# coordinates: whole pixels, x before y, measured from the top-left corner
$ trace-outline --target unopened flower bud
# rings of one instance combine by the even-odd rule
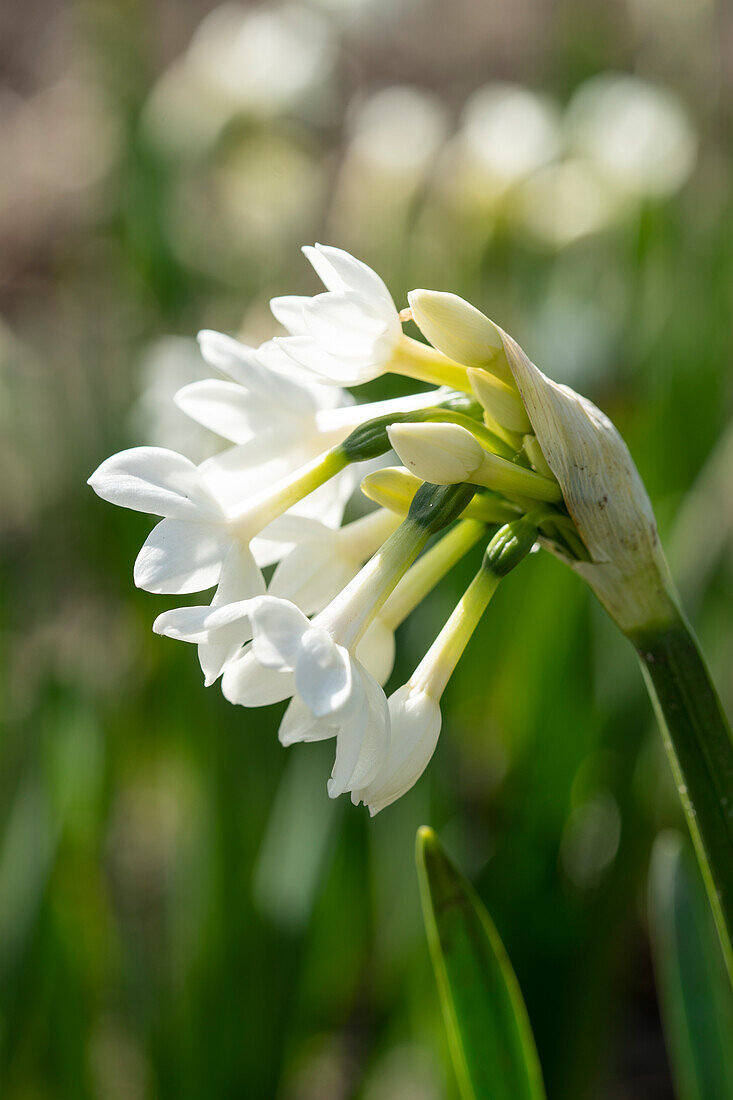
[[[410,291],[408,297],[414,320],[431,345],[448,357],[468,367],[486,368],[512,387],[513,379],[507,364],[500,329],[481,312],[455,294],[421,289]]]
[[[532,431],[531,425],[522,401],[514,387],[510,387],[486,370],[478,368],[471,368],[466,372],[474,394],[483,408],[495,422],[505,429],[523,435]]]
[[[420,478],[434,484],[451,484],[466,481],[481,467],[485,452],[472,434],[464,428],[454,424],[438,423],[412,423],[396,424],[388,429],[390,442],[404,464]]]
[[[561,492],[557,482],[484,450],[470,431],[458,425],[440,422],[430,423],[393,425],[389,430],[390,441],[404,464],[424,480],[437,484],[448,484],[467,481],[501,492],[548,502],[561,501]]]

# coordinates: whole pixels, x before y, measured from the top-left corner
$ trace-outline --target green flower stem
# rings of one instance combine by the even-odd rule
[[[647,685],[656,713],[712,907],[730,978],[733,983],[733,742],[730,729],[691,628],[680,614],[678,620],[660,629],[630,637],[640,656]]]

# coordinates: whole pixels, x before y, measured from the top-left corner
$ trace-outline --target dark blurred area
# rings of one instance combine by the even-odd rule
[[[493,0],[320,0],[254,4],[23,0],[0,8],[0,445],[2,716],[0,784],[0,1080],[7,1100],[240,1097],[286,1100],[442,1100],[456,1097],[419,910],[412,846],[417,825],[433,824],[485,900],[509,951],[527,1001],[551,1100],[668,1100],[672,1095],[649,958],[644,901],[649,849],[658,828],[679,822],[677,801],[633,653],[575,576],[544,554],[533,555],[500,591],[446,692],[442,742],[417,788],[377,817],[326,796],[329,744],[280,748],[276,712],[235,709],[203,685],[193,652],[151,634],[152,619],[172,601],[135,590],[131,565],[150,523],[101,503],[84,483],[101,459],[125,446],[152,442],[202,459],[211,443],[171,405],[174,390],[206,372],[193,338],[205,326],[258,341],[271,336],[270,296],[314,290],[299,245],[319,240],[346,248],[381,272],[400,308],[411,286],[451,290],[468,298],[517,337],[543,370],[593,398],[620,426],[649,488],[673,571],[729,712],[733,709],[733,166],[733,7],[719,0]],[[477,564],[470,556],[401,629],[395,685],[406,679]],[[377,381],[358,393],[369,399],[398,391],[398,382]]]

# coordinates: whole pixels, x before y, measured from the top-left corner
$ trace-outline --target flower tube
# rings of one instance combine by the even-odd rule
[[[489,543],[481,567],[436,639],[406,684],[397,690],[389,699],[391,730],[390,748],[380,770],[370,783],[352,792],[352,801],[367,804],[372,816],[393,802],[414,785],[425,769],[435,750],[442,725],[440,700],[462,654],[502,578],[524,558],[537,540],[537,528],[530,520],[523,518],[501,529]]]

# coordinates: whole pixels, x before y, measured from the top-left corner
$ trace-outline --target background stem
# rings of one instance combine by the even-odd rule
[[[679,620],[666,629],[631,638],[639,653],[649,693],[652,699],[709,896],[731,981],[733,977],[733,742],[728,723],[691,628],[681,616]]]

